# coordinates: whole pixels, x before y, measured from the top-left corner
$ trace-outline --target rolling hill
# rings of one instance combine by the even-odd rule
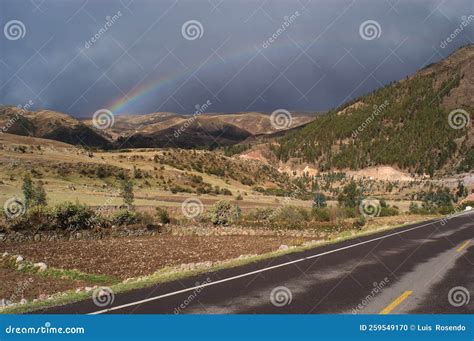
[[[386,86],[359,98],[316,119],[301,129],[291,131],[279,140],[279,144],[272,149],[281,161],[287,163],[307,163],[316,166],[319,170],[340,169],[351,169],[355,170],[378,165],[389,165],[418,174],[427,174],[471,171],[474,166],[474,137],[471,117],[474,110],[474,44],[462,48],[440,62],[427,66],[412,76]]]
[[[112,146],[111,142],[105,137],[98,132],[74,118],[63,113],[45,110],[37,111],[28,111],[12,106],[4,106],[0,108],[0,124],[3,132],[13,134],[55,140],[75,145],[82,145],[88,147],[94,147],[107,149]]]
[[[81,145],[88,147],[108,149],[127,148],[159,148],[163,147],[180,148],[205,148],[212,149],[218,146],[226,146],[240,143],[253,136],[270,135],[278,130],[271,126],[270,114],[253,112],[249,113],[221,114],[217,113],[194,115],[178,115],[173,113],[161,112],[142,115],[116,115],[112,126],[103,130],[95,128],[92,119],[79,120],[63,113],[48,110],[28,111],[12,106],[2,106],[0,110],[0,125],[6,133],[56,140],[74,145]],[[305,124],[313,119],[313,115],[294,113],[291,128]]]

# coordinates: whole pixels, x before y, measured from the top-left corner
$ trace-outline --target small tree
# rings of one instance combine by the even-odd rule
[[[362,196],[362,192],[357,186],[356,182],[353,179],[351,182],[346,185],[343,189],[343,191],[339,194],[338,199],[339,204],[345,207],[353,208],[357,206],[359,203]]]
[[[239,219],[241,213],[239,207],[232,205],[230,202],[223,200],[216,202],[209,212],[209,216],[211,221],[214,225],[230,225],[238,219]]]
[[[26,174],[23,179],[23,183],[22,188],[23,193],[26,207],[29,207],[33,199],[34,193],[33,184],[31,178],[29,174]]]
[[[314,197],[313,204],[313,208],[322,208],[327,207],[326,197],[323,193],[319,192],[317,192]]]
[[[38,181],[36,184],[35,188],[34,188],[32,201],[33,205],[38,206],[46,206],[47,204],[47,199],[45,190],[41,181]]]
[[[463,198],[467,196],[468,195],[468,191],[466,187],[464,185],[462,181],[459,181],[458,184],[456,194],[457,198]]]
[[[122,195],[124,204],[131,208],[133,207],[134,199],[133,187],[133,183],[128,179],[124,179],[121,183],[122,188],[121,195]]]

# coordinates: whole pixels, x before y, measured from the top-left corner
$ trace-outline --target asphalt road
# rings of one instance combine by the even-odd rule
[[[474,212],[453,217],[446,221],[435,220],[316,248],[234,268],[215,272],[116,295],[111,305],[100,307],[90,300],[44,310],[37,313],[55,313],[176,314],[259,314],[266,313],[275,314],[288,313],[301,314],[344,313],[348,314],[411,313],[442,313],[465,314],[474,313]]]

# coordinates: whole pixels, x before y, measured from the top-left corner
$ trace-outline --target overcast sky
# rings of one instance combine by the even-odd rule
[[[474,13],[474,0],[373,0],[369,1],[319,0],[252,1],[248,0],[185,0],[173,1],[149,0],[0,0],[0,74],[1,80],[0,104],[24,105],[32,100],[35,107],[61,111],[76,116],[90,116],[99,109],[110,109],[116,114],[166,111],[190,114],[198,106],[210,101],[209,112],[270,111],[281,108],[297,111],[323,111],[412,73],[424,66],[445,57],[460,46],[474,42],[474,20],[469,19]],[[444,42],[453,33],[452,42]],[[462,32],[454,33],[462,25]]]

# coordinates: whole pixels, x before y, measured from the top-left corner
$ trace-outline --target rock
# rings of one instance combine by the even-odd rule
[[[78,288],[74,291],[77,293],[80,293],[82,290],[82,288]]]
[[[41,272],[45,271],[47,269],[47,265],[43,262],[38,262],[40,263],[36,263],[32,266],[35,268],[37,268],[38,271]]]
[[[23,261],[25,259],[20,255],[17,256],[15,261],[17,262],[15,263],[19,263]]]
[[[37,298],[40,300],[47,300],[49,297],[50,296],[46,294],[42,294]]]
[[[21,298],[20,304],[23,304],[21,305],[26,304],[28,303],[28,300],[24,298],[22,300]]]
[[[41,235],[39,234],[35,234],[34,236],[34,240],[35,242],[39,242],[41,239]]]
[[[17,268],[19,271],[23,270],[25,267],[25,265],[23,264],[19,264]]]
[[[93,288],[91,287],[86,287],[83,289],[87,292],[89,292],[93,290]]]
[[[2,255],[3,258],[5,258],[9,256],[9,253],[8,252],[4,252]]]
[[[286,245],[282,244],[278,249],[278,251],[282,251],[287,250],[289,249],[288,245]]]

